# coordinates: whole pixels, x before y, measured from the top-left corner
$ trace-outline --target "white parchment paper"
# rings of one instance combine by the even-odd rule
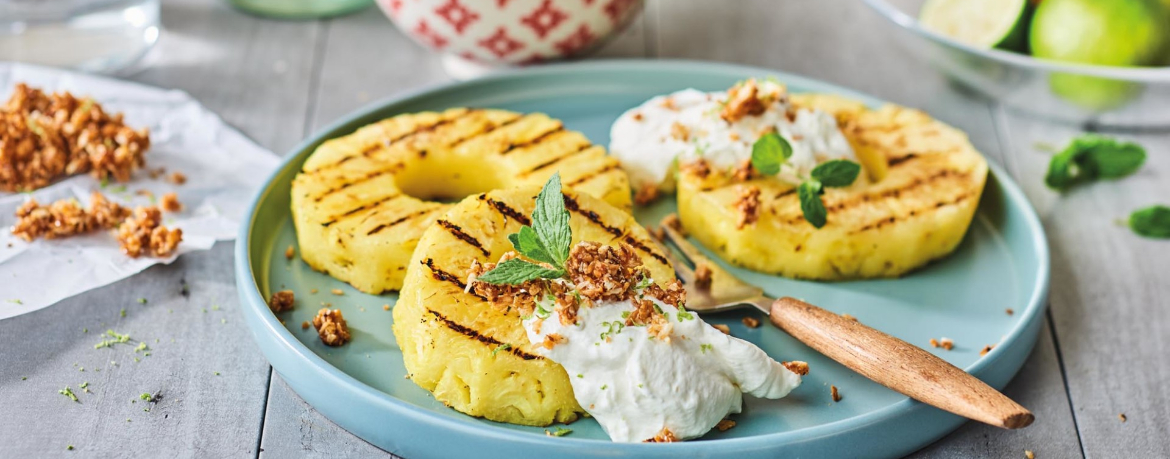
[[[254,191],[278,164],[278,158],[223,122],[186,93],[101,77],[15,63],[0,63],[0,97],[5,101],[18,81],[49,91],[69,91],[79,97],[92,97],[109,113],[122,112],[129,127],[150,129],[151,147],[146,156],[146,169],[166,168],[167,174],[152,180],[144,169],[137,172],[129,183],[102,185],[89,175],[75,176],[31,193],[0,193],[0,320],[33,311],[74,295],[130,276],[158,263],[169,263],[184,253],[208,249],[218,240],[233,240]],[[164,225],[183,229],[183,239],[177,254],[164,260],[145,256],[134,259],[123,254],[113,235],[103,232],[57,240],[39,240],[29,243],[10,234],[16,209],[32,196],[43,204],[72,196],[88,206],[90,194],[97,189],[112,200],[128,206],[152,204],[150,197],[135,194],[139,190],[149,190],[156,198],[167,192],[176,192],[185,209],[180,213],[164,213]],[[171,184],[165,177],[176,170],[188,178],[184,185]]]

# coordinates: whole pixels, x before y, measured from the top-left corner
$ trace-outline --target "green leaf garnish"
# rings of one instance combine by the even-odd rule
[[[490,353],[494,357],[499,351],[503,350],[507,350],[511,349],[511,345],[506,343],[498,346]]]
[[[831,160],[820,164],[811,171],[811,178],[819,182],[825,187],[845,187],[851,185],[857,178],[861,170],[860,164],[852,161],[844,160]]]
[[[751,163],[753,167],[763,175],[777,175],[780,171],[780,167],[792,154],[792,148],[785,138],[774,132],[770,132],[757,139],[753,145],[752,150]]]
[[[798,187],[798,194],[804,218],[811,224],[818,229],[822,227],[826,224],[827,216],[827,212],[820,197],[823,192],[822,184],[817,181],[811,180],[801,183]]]
[[[678,310],[677,314],[677,318],[679,322],[683,322],[685,320],[692,320],[695,318],[693,314],[685,309],[683,305],[680,303],[677,308]]]
[[[76,396],[73,392],[70,387],[66,386],[65,388],[58,391],[59,393],[68,397],[74,402],[80,402]]]
[[[553,266],[553,269],[518,258],[511,259],[500,263],[493,269],[478,276],[477,280],[491,284],[502,284],[517,285],[536,279],[554,279],[564,276],[564,265],[569,253],[572,235],[569,220],[570,215],[564,204],[559,173],[555,173],[546,183],[536,199],[536,206],[531,216],[532,226],[523,226],[518,233],[513,233],[508,237],[514,248],[523,256]]]
[[[536,205],[532,215],[533,228],[545,250],[553,257],[553,266],[563,267],[564,261],[568,258],[571,241],[571,229],[569,223],[570,215],[564,204],[559,171],[549,179],[536,199]]]
[[[1094,134],[1084,134],[1072,140],[1069,145],[1051,159],[1045,179],[1046,186],[1058,191],[1064,191],[1078,184],[1089,182],[1099,179],[1115,179],[1129,175],[1137,171],[1146,160],[1146,153],[1143,147],[1134,143],[1122,142],[1112,138]]]
[[[567,429],[559,427],[555,427],[555,431],[549,432],[549,435],[557,437],[561,437],[569,434],[573,432],[571,429]]]
[[[555,270],[517,258],[513,258],[500,263],[493,269],[478,276],[476,280],[491,284],[497,284],[519,285],[528,281],[542,278],[549,279],[559,278],[564,275],[563,270]]]
[[[1128,226],[1136,233],[1142,236],[1154,238],[1170,238],[1170,207],[1159,205],[1155,205],[1135,211],[1131,214],[1128,221]]]

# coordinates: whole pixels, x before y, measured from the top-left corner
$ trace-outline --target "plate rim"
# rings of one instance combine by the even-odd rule
[[[816,90],[810,92],[829,92],[857,99],[870,105],[892,103],[868,94],[812,78],[775,69],[709,61],[669,59],[609,59],[581,62],[550,64],[539,67],[510,70],[472,80],[441,83],[390,95],[360,107],[312,133],[292,148],[251,199],[235,244],[235,276],[241,307],[256,340],[270,363],[273,359],[259,340],[261,333],[269,334],[284,351],[308,364],[305,369],[313,371],[361,397],[384,406],[407,421],[436,425],[451,432],[495,439],[521,445],[525,443],[556,448],[613,445],[636,452],[691,449],[695,453],[726,453],[732,448],[747,450],[766,448],[850,430],[881,421],[924,405],[911,399],[905,399],[875,411],[825,424],[770,434],[669,444],[617,443],[604,440],[566,437],[547,438],[493,425],[469,423],[436,414],[395,397],[356,379],[323,359],[297,339],[269,310],[260,288],[250,255],[251,237],[261,205],[274,191],[274,183],[292,164],[301,162],[315,145],[340,135],[346,126],[374,115],[390,106],[408,103],[450,91],[515,79],[548,77],[586,72],[646,70],[686,73],[726,73],[774,75],[784,81]],[[1021,318],[999,343],[1006,344],[1033,337],[1021,336],[1038,321],[1045,310],[1050,280],[1050,257],[1047,238],[1036,211],[1019,186],[1000,166],[988,160],[989,171],[1011,204],[1019,208],[1035,249],[1038,271]],[[999,345],[963,370],[978,377],[998,361],[1007,346]],[[1018,367],[1007,380],[1018,373]]]

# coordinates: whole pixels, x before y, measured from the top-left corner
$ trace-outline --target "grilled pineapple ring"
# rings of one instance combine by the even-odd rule
[[[560,171],[566,186],[600,198],[625,210],[631,205],[628,179],[602,147],[592,145],[584,135],[564,129],[561,122],[542,114],[524,115],[508,111],[455,108],[440,113],[426,112],[396,116],[364,127],[347,136],[329,140],[313,152],[292,184],[292,211],[302,258],[309,266],[347,282],[363,292],[376,293],[401,288],[408,261],[419,238],[452,204],[443,202],[494,189],[543,183],[555,172]]]
[[[964,133],[933,119],[923,112],[892,105],[873,110],[858,102],[829,95],[793,95],[795,106],[822,109],[834,115],[863,165],[870,180],[859,180],[849,188],[827,188],[823,200],[828,212],[827,224],[819,230],[804,220],[796,189],[769,176],[738,183],[718,170],[705,175],[693,168],[682,167],[679,177],[678,202],[680,220],[696,238],[730,262],[754,270],[798,278],[828,280],[898,276],[952,252],[963,237],[976,211],[988,172],[986,160],[972,147]],[[746,213],[755,211],[755,222],[742,225]],[[759,189],[758,200],[752,202],[753,187]]]
[[[517,312],[503,312],[467,290],[465,284],[472,261],[493,262],[513,248],[506,237],[528,222],[540,187],[495,191],[463,200],[423,234],[411,262],[401,295],[393,311],[393,330],[411,380],[433,393],[436,399],[464,413],[502,422],[540,426],[575,420],[581,411],[563,367],[534,353]],[[624,211],[586,194],[566,190],[565,195],[574,242],[588,240],[611,244],[626,243],[634,247],[655,279],[673,279],[674,273],[646,230]]]

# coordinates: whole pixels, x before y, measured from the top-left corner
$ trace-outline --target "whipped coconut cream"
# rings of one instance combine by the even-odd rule
[[[765,133],[774,130],[792,145],[792,155],[782,167],[777,177],[794,185],[798,184],[820,163],[834,159],[857,160],[854,152],[832,115],[821,110],[797,109],[789,102],[785,86],[776,82],[760,80],[756,82],[765,107],[762,114],[745,116],[731,123],[723,119],[721,113],[729,97],[727,91],[709,92],[687,89],[663,96],[657,96],[623,114],[611,127],[610,154],[618,158],[636,186],[656,183],[662,190],[671,190],[673,186],[672,170],[677,161],[689,161],[702,158],[718,169],[735,169],[750,159],[754,142]]]
[[[723,333],[707,324],[694,314],[677,308],[646,296],[660,308],[667,320],[668,336],[660,328],[654,335],[648,326],[625,326],[626,317],[636,308],[631,300],[593,303],[578,310],[576,324],[563,325],[550,297],[538,303],[534,315],[523,320],[527,335],[537,352],[562,365],[568,373],[577,401],[597,420],[614,442],[641,442],[655,437],[667,429],[679,440],[702,436],[728,415],[741,412],[743,392],[756,397],[775,399],[783,397],[800,384],[801,376],[772,359],[756,345]],[[541,344],[556,342],[550,348]]]

